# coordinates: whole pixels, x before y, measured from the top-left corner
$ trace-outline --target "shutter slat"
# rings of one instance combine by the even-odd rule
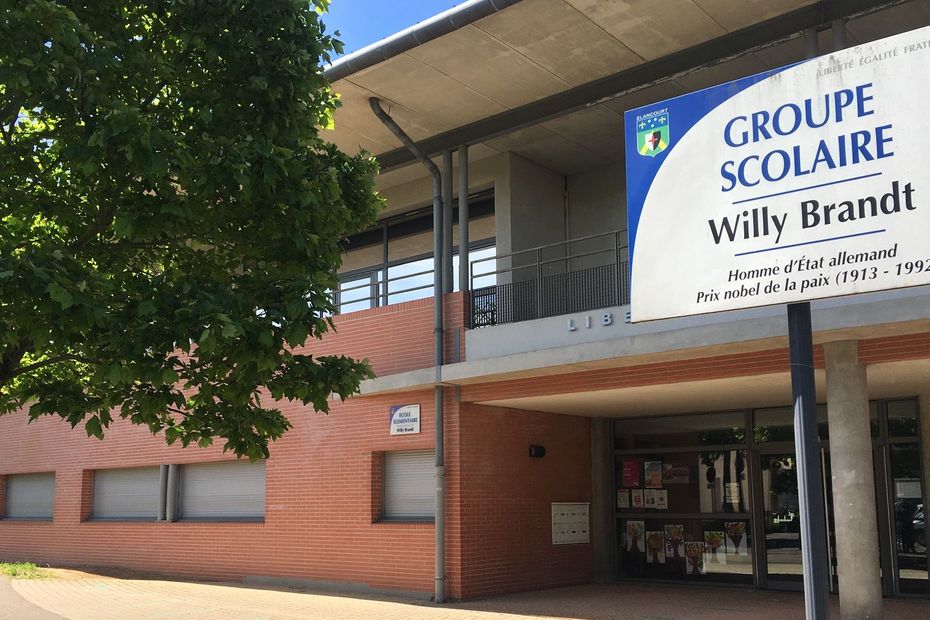
[[[425,520],[433,518],[435,513],[435,452],[429,451],[390,452],[384,453],[384,487],[383,500],[384,518],[390,520],[401,520],[406,519]]]

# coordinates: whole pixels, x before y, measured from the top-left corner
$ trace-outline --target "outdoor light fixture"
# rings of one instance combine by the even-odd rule
[[[545,447],[538,445],[529,445],[529,456],[532,458],[541,458],[546,455],[546,451]]]

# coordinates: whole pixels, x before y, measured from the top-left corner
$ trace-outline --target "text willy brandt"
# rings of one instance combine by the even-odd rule
[[[756,150],[775,136],[788,136],[805,129],[818,129],[830,124],[840,125],[874,115],[873,83],[864,83],[848,89],[841,89],[815,99],[809,98],[800,103],[786,103],[776,108],[732,117],[723,128],[723,141],[742,156],[722,163],[721,175],[724,182],[720,189],[725,193],[740,187],[748,188],[825,171],[857,166],[893,157],[893,124],[885,124],[787,148]],[[789,212],[773,212],[766,206],[745,209],[732,214],[707,220],[710,234],[715,244],[766,237],[778,244],[787,228],[793,226],[808,229],[889,215],[918,209],[914,199],[915,188],[911,182],[896,180],[890,183],[889,192],[878,195],[854,195],[842,200],[824,200],[809,198],[800,201],[795,219]]]

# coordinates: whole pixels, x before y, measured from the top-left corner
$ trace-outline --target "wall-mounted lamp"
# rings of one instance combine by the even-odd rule
[[[542,446],[536,445],[529,445],[529,457],[534,458],[543,458],[546,454],[546,448]]]

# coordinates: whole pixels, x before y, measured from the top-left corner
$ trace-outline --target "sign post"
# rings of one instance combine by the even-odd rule
[[[810,619],[828,619],[829,561],[826,545],[827,528],[826,523],[816,404],[813,358],[813,345],[810,302],[788,304],[787,309],[792,388],[794,409],[794,426],[802,552],[802,564],[806,617]]]
[[[631,275],[631,322],[638,322],[787,303],[807,618],[826,618],[829,568],[814,385],[810,300],[930,284],[930,254],[925,237],[930,224],[926,170],[930,167],[930,117],[922,107],[930,95],[930,28],[923,28],[626,112],[625,119],[629,244]]]

